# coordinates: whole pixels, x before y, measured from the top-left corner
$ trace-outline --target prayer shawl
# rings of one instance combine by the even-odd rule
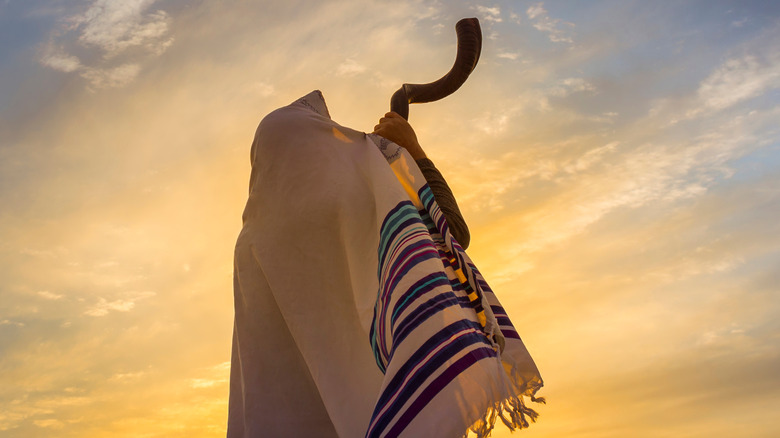
[[[524,397],[539,401],[534,395],[543,384],[539,372],[503,308],[469,257],[454,238],[420,170],[406,150],[384,138],[344,127],[331,120],[321,93],[317,90],[263,118],[252,146],[250,192],[234,256],[235,321],[231,373],[228,437],[459,437],[471,430],[486,437],[499,417],[510,429],[526,427],[538,415],[525,405]]]

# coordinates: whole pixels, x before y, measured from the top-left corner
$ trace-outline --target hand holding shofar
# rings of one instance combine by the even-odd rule
[[[456,26],[457,42],[457,55],[454,65],[448,73],[437,81],[425,84],[403,84],[401,88],[392,95],[391,102],[391,110],[401,115],[404,119],[408,119],[409,103],[424,103],[439,100],[455,92],[466,80],[477,64],[481,52],[482,38],[481,29],[477,18],[464,18],[457,22]]]

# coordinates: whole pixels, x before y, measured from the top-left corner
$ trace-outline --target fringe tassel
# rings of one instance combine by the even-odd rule
[[[469,431],[475,433],[477,438],[489,438],[498,418],[511,432],[529,427],[529,420],[534,423],[539,415],[536,411],[527,406],[523,400],[524,396],[530,397],[531,402],[546,404],[545,397],[535,397],[536,392],[544,385],[540,382],[527,382],[520,375],[516,365],[512,363],[511,372],[507,373],[503,371],[503,365],[501,365],[506,394],[505,398],[496,402],[488,408],[482,418],[473,423],[461,438],[468,438]]]

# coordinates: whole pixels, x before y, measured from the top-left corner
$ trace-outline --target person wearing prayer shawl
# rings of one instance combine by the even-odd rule
[[[370,134],[334,123],[321,92],[317,90],[267,115],[258,126],[252,147],[249,197],[235,251],[234,276],[235,319],[230,382],[228,438],[251,437],[461,437],[472,431],[479,437],[486,437],[499,419],[512,430],[525,427],[538,416],[525,401],[544,401],[534,395],[544,383],[533,361],[499,301],[465,251],[471,237],[448,184],[420,146],[412,126],[393,111],[383,116]]]

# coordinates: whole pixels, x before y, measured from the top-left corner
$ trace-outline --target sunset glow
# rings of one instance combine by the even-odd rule
[[[780,437],[780,62],[780,1],[591,1],[370,1],[0,0],[0,407],[0,437],[216,437],[225,436],[233,311],[233,252],[249,183],[249,147],[262,116],[316,89],[322,90],[333,121],[368,133],[389,108],[390,96],[404,83],[428,83],[449,71],[455,56],[455,21],[465,17],[479,17],[484,37],[480,62],[461,90],[439,102],[411,106],[409,120],[426,152],[449,182],[471,231],[470,255],[502,301],[546,381],[538,424],[512,435],[499,424],[493,437]]]

